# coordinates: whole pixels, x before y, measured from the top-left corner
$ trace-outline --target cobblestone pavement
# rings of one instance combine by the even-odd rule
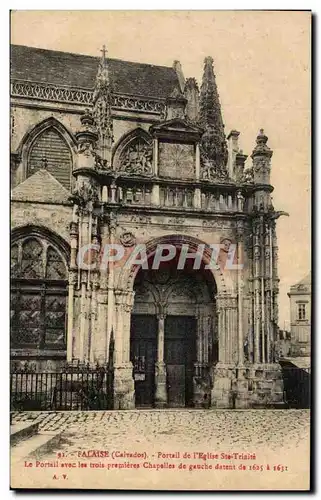
[[[88,449],[106,449],[118,447],[138,447],[158,443],[164,448],[179,444],[181,449],[198,444],[214,449],[225,448],[240,449],[267,447],[271,450],[292,449],[309,440],[310,410],[298,410],[293,410],[182,410],[153,410],[82,412],[17,412],[13,413],[12,424],[27,420],[40,421],[40,430],[50,431],[63,430],[63,438],[60,449],[75,452]]]

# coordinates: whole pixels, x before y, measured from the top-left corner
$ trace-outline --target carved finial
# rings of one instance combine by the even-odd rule
[[[105,44],[101,50],[102,54],[98,69],[93,97],[93,114],[98,134],[98,149],[102,160],[107,162],[109,167],[111,164],[111,152],[113,140],[113,122],[111,113],[112,99],[112,89],[109,72],[108,63],[106,56],[107,52]]]
[[[213,59],[211,56],[207,56],[206,58],[205,56],[204,63],[206,65],[213,65],[214,60]]]
[[[252,156],[258,154],[264,154],[267,156],[272,156],[272,152],[270,149],[267,145],[268,138],[265,134],[263,128],[261,128],[258,135],[256,139],[256,145],[253,151]]]
[[[106,58],[107,52],[106,46],[104,44],[101,50],[100,50],[102,53],[102,61],[104,62]]]
[[[80,118],[81,124],[85,127],[93,127],[94,125],[94,121],[91,110],[88,108],[86,108],[83,114]]]

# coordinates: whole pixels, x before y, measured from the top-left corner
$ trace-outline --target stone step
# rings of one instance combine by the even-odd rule
[[[21,422],[16,423],[10,426],[10,442],[11,446],[15,446],[21,441],[31,437],[32,436],[38,433],[39,425],[39,423]]]
[[[61,437],[62,432],[56,432],[42,431],[42,432],[20,442],[16,446],[12,447],[11,452],[11,463],[16,463],[23,460],[27,458],[34,458],[38,459],[44,454],[51,452],[53,448],[59,445]]]

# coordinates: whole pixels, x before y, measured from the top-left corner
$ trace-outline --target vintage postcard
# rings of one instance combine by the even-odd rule
[[[10,360],[11,488],[143,490],[310,490],[311,264],[310,184],[311,180],[311,12],[304,11],[15,11],[11,12],[11,337]]]

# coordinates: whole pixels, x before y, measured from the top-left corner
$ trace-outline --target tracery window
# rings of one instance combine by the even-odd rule
[[[11,251],[11,348],[21,348],[65,350],[65,343],[66,304],[67,286],[67,268],[63,257],[59,250],[49,241],[37,236],[30,235],[21,238],[12,244]]]
[[[65,188],[69,190],[71,186],[72,166],[72,157],[70,148],[62,136],[53,126],[45,130],[38,136],[31,146],[28,158],[28,163],[27,176],[30,176],[40,169],[45,169],[57,179]]]

